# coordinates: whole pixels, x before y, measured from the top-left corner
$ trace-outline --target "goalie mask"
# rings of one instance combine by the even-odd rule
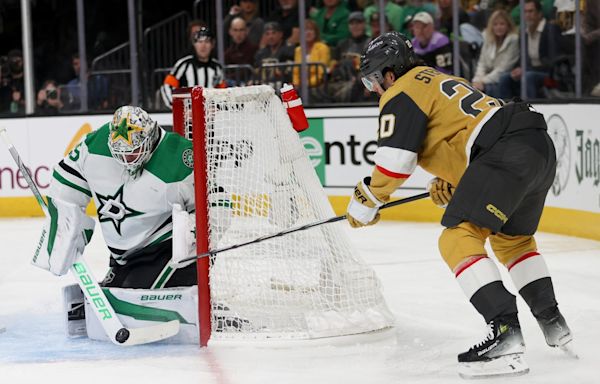
[[[122,106],[115,111],[113,118],[109,125],[109,129],[108,146],[113,157],[116,161],[124,166],[130,175],[134,176],[150,158],[160,136],[160,130],[157,123],[151,119],[147,112],[138,107],[130,106]]]

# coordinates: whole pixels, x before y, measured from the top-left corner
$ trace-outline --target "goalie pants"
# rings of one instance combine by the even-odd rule
[[[109,266],[111,267],[101,285],[107,287],[156,289],[161,288],[188,286],[197,284],[197,274],[196,263],[194,263],[182,268],[176,269],[169,265],[172,255],[172,240],[170,239],[158,244],[147,247],[129,256],[128,261],[125,265],[119,265],[111,256]]]

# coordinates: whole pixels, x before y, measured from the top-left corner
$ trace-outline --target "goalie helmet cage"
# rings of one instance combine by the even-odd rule
[[[297,133],[293,129],[281,101],[269,85],[220,89],[186,88],[175,91],[173,99],[173,130],[192,140],[195,182],[197,254],[251,240],[296,226],[335,216],[331,206]],[[320,226],[225,252],[198,260],[199,324],[201,346],[206,346],[209,340],[307,339],[358,334],[387,328],[393,325],[393,318],[381,293],[380,283],[373,270],[362,261],[353,249],[342,226],[345,222]]]

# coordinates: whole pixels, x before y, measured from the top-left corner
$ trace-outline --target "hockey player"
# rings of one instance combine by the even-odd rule
[[[178,268],[172,262],[173,206],[189,212],[194,211],[193,166],[191,143],[177,134],[165,132],[141,107],[124,106],[117,109],[111,121],[89,135],[55,166],[48,194],[49,215],[33,263],[58,275],[64,275],[87,243],[81,231],[93,229],[94,221],[84,214],[90,198],[94,199],[103,236],[110,253],[110,269],[101,285],[108,287],[135,288],[157,288],[194,285],[196,281],[195,263]]]
[[[487,322],[489,333],[486,338],[458,356],[460,374],[464,377],[477,377],[506,374],[523,374],[529,370],[522,356],[525,346],[517,314],[516,298],[505,287],[495,263],[487,256],[484,244],[488,238],[496,257],[507,268],[516,287],[540,325],[548,345],[552,347],[564,347],[573,337],[558,308],[550,275],[534,239],[548,190],[552,184],[556,168],[555,149],[548,134],[544,117],[526,103],[503,103],[480,92],[463,79],[444,74],[423,64],[415,55],[409,40],[398,32],[390,32],[372,41],[362,57],[360,69],[363,83],[368,90],[380,94],[380,109],[377,150],[374,158],[376,165],[371,175],[358,183],[348,208],[348,220],[354,228],[373,224],[379,220],[378,207],[388,201],[391,195],[413,172],[418,165],[437,177],[430,184],[431,197],[438,205],[446,207],[441,223],[445,227],[439,239],[440,253],[471,303]]]

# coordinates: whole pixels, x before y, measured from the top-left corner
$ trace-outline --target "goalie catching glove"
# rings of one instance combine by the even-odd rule
[[[95,221],[86,215],[83,209],[77,205],[48,197],[48,216],[46,220],[32,260],[32,264],[38,267],[49,271],[58,276],[66,274],[69,269],[76,260],[83,252],[85,247],[89,242],[93,233]]]
[[[369,188],[371,177],[366,177],[364,180],[358,183],[354,190],[354,194],[348,206],[346,215],[349,223],[354,228],[363,226],[372,225],[378,222],[380,218],[380,214],[378,212],[379,208],[384,203],[378,200]]]
[[[437,177],[431,180],[430,180],[427,186],[427,190],[429,191],[432,201],[438,206],[442,208],[446,208],[450,201],[453,195],[454,188],[451,184],[444,180]]]

